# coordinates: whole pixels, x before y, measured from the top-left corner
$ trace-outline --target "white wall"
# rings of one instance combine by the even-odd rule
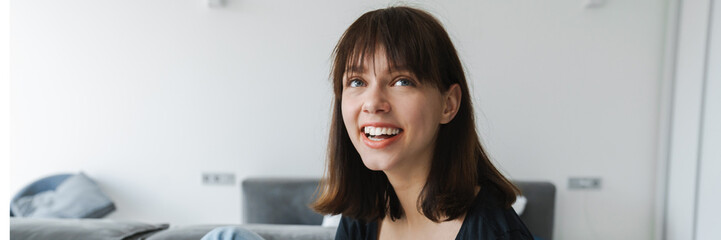
[[[363,12],[388,5],[387,1],[363,2],[319,1],[229,1],[227,8],[207,9],[203,0],[106,1],[70,0],[66,1],[13,1],[11,8],[12,78],[12,134],[11,192],[38,177],[58,172],[83,170],[98,181],[119,207],[109,218],[183,224],[240,222],[239,187],[209,187],[200,185],[201,171],[230,171],[242,179],[249,176],[318,176],[322,174],[331,96],[328,79],[330,52],[344,29]],[[599,8],[585,9],[581,0],[549,1],[424,1],[412,4],[434,12],[446,25],[468,70],[483,140],[499,166],[513,179],[550,180],[558,186],[555,239],[652,239],[659,98],[665,17],[665,1],[611,1]],[[599,176],[604,180],[601,191],[567,191],[566,181],[569,176]]]
[[[708,0],[681,1],[679,43],[676,70],[671,141],[670,150],[667,198],[665,228],[666,239],[673,240],[695,240],[716,239],[721,232],[718,226],[719,222],[721,194],[718,190],[718,184],[721,180],[721,142],[721,89],[721,71],[718,67],[721,63],[721,5]]]
[[[721,233],[719,226],[721,222],[721,193],[718,186],[721,181],[721,146],[721,111],[721,67],[721,42],[721,2],[717,2],[708,7],[713,7],[712,16],[709,20],[709,39],[706,74],[703,111],[703,120],[701,140],[700,163],[701,167],[699,171],[697,200],[698,208],[696,214],[696,239],[701,240],[717,238]]]
[[[9,193],[5,190],[9,188],[10,172],[9,162],[10,156],[10,88],[9,53],[10,47],[9,43],[10,17],[4,17],[0,19],[0,170],[0,198],[0,205],[5,206],[9,206],[10,202],[10,198]],[[9,219],[4,217],[0,219],[0,236],[9,236]],[[0,16],[9,16],[9,1],[0,1]]]

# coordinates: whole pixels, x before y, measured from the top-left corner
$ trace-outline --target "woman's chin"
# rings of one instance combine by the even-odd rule
[[[374,159],[376,158],[370,159],[362,158],[363,160],[364,165],[369,169],[373,171],[385,171],[389,169],[393,165],[391,160],[389,159]]]

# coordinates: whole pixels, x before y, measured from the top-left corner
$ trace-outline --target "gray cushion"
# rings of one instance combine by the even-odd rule
[[[154,233],[146,238],[142,238],[140,239],[155,240],[200,240],[203,236],[214,228],[223,226],[225,225],[191,225],[193,226],[173,227],[166,230]]]
[[[248,224],[242,226],[247,229],[256,233],[267,240],[282,240],[293,239],[316,240],[329,240],[334,239],[337,227],[326,227],[302,225],[285,225],[263,224]]]
[[[316,196],[316,189],[318,185],[318,179],[276,178],[249,178],[242,181],[243,213],[243,217],[244,223],[252,224],[256,223],[261,224],[289,224],[312,225],[320,225],[323,219],[323,215],[316,213],[308,207],[314,200]]]
[[[520,217],[529,229],[532,234],[543,239],[553,239],[555,200],[556,188],[551,182],[531,181],[513,181],[514,184],[519,187],[523,195],[528,199],[523,213]]]
[[[116,221],[105,219],[52,219],[30,218],[10,218],[10,239],[16,240],[37,239],[70,240],[95,240],[100,239],[115,240],[130,240],[139,239],[139,236],[167,228],[168,224],[150,224],[135,222]]]
[[[108,196],[104,194],[94,181],[89,178],[83,173],[80,173],[64,180],[53,192],[52,190],[39,193],[34,195],[22,197],[14,201],[11,205],[12,210],[15,215],[21,217],[62,218],[99,218],[115,210],[115,206]]]

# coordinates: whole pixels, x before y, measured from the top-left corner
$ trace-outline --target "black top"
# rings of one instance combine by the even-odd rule
[[[516,213],[512,208],[504,209],[501,205],[499,200],[495,196],[499,193],[490,187],[483,187],[474,200],[473,204],[466,215],[461,227],[455,239],[460,240],[471,239],[476,240],[494,239],[506,239],[510,240],[523,239],[533,239],[532,235]],[[343,216],[337,230],[335,240],[342,240],[348,239],[359,240],[377,240],[378,226],[377,221],[367,223],[364,221]],[[488,188],[493,190],[485,190]]]

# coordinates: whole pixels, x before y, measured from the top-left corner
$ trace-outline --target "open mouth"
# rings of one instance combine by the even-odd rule
[[[391,138],[401,133],[403,130],[399,128],[381,127],[376,127],[366,126],[363,130],[367,138],[372,141],[383,141],[383,140]]]

